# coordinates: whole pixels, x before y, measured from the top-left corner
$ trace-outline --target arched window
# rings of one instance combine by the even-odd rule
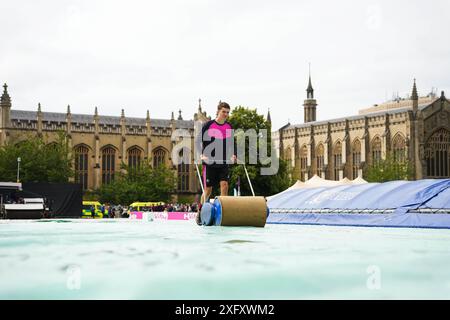
[[[405,139],[399,134],[397,134],[393,139],[392,144],[393,156],[395,161],[398,162],[405,162],[406,144]]]
[[[154,168],[156,168],[162,165],[165,165],[166,152],[161,148],[157,148],[153,153],[153,162]]]
[[[355,140],[352,146],[352,178],[354,179],[358,177],[361,161],[361,144],[359,140]]]
[[[189,191],[189,164],[190,160],[189,153],[185,149],[181,149],[179,154],[180,160],[182,159],[181,163],[179,163],[177,167],[178,179],[178,191]]]
[[[427,165],[427,176],[431,178],[448,178],[450,174],[450,132],[443,128],[441,128],[434,132],[427,141],[425,147],[425,157]]]
[[[323,144],[319,144],[316,151],[316,159],[317,175],[321,177],[324,171],[324,148]]]
[[[334,174],[334,178],[337,182],[338,181],[340,177],[339,174],[340,171],[342,166],[342,145],[340,141],[338,141],[335,145],[334,149],[333,150],[333,158]]]
[[[116,152],[114,148],[110,147],[107,147],[102,150],[102,184],[107,184],[111,183],[114,179],[115,171],[115,154]]]
[[[301,178],[304,182],[306,179],[308,162],[308,150],[306,145],[305,145],[301,148],[300,152],[300,156],[301,174]]]
[[[128,150],[128,166],[130,170],[135,170],[139,167],[141,162],[142,152],[138,147],[133,147]]]
[[[375,137],[372,141],[371,145],[372,163],[373,164],[375,164],[382,160],[382,153],[381,155],[382,150],[381,145],[381,140],[379,137]]]
[[[81,146],[75,147],[74,151],[75,163],[75,182],[81,184],[83,190],[87,190],[88,188],[88,156],[89,150],[86,146],[82,145]]]

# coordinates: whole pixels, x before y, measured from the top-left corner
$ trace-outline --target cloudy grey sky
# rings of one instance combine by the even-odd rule
[[[219,99],[234,105],[254,107],[265,114],[270,107],[274,129],[288,122],[303,123],[302,103],[306,96],[309,62],[311,62],[312,79],[318,106],[318,121],[354,114],[361,108],[390,99],[394,91],[403,96],[411,92],[413,78],[417,78],[419,94],[426,95],[434,86],[450,95],[450,40],[449,1],[268,1],[211,1],[201,0],[179,1],[104,1],[96,0],[12,1],[0,0],[0,81],[8,83],[14,109],[35,110],[39,101],[44,111],[65,112],[68,103],[73,113],[92,113],[97,105],[101,114],[118,115],[123,107],[128,116],[144,117],[148,108],[153,118],[169,118],[171,112],[182,108],[184,118],[191,118],[197,109],[199,97],[208,113],[213,113]]]

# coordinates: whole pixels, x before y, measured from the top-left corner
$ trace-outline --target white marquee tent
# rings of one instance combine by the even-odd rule
[[[275,196],[283,193],[293,189],[309,188],[324,187],[332,187],[342,185],[353,185],[367,183],[361,176],[353,180],[347,178],[337,181],[324,179],[316,175],[315,175],[305,182],[298,180],[290,187],[282,192],[265,198],[268,200]]]

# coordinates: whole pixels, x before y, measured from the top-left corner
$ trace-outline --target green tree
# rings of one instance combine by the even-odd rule
[[[170,201],[171,195],[174,192],[176,184],[176,179],[171,170],[163,166],[152,168],[148,161],[142,163],[138,168],[130,168],[123,164],[122,167],[123,172],[119,174],[113,182],[109,184],[102,185],[97,192],[100,201],[104,202],[128,205],[136,201]]]
[[[73,170],[71,166],[71,160],[69,156],[69,150],[67,138],[64,132],[59,132],[55,141],[49,144],[46,138],[32,135],[21,141],[11,141],[4,146],[0,148],[0,180],[5,181],[16,181],[17,177],[18,158],[20,157],[20,182],[68,182],[69,178],[73,176]]]
[[[282,191],[289,187],[291,183],[289,176],[288,167],[285,161],[279,159],[279,168],[275,175],[261,175],[261,168],[269,166],[261,164],[259,160],[257,164],[249,164],[249,154],[256,155],[256,159],[259,159],[259,153],[263,150],[267,150],[267,154],[270,156],[272,152],[271,141],[271,124],[265,120],[264,116],[257,113],[257,110],[239,106],[234,108],[229,119],[235,131],[235,138],[237,145],[245,143],[245,160],[248,173],[251,180],[256,195],[265,196],[272,195]],[[230,188],[230,194],[236,185],[238,178],[240,181],[241,195],[251,195],[251,190],[246,177],[243,165],[236,164],[231,167]],[[248,138],[244,139],[240,136],[250,129],[254,129],[258,135],[261,129],[267,130],[267,139],[257,140],[257,144],[251,144]]]
[[[367,167],[364,175],[365,179],[369,182],[383,182],[397,180],[411,180],[413,177],[413,172],[412,167],[409,161],[405,160],[401,161],[394,158],[391,153],[387,153],[385,159],[382,159]]]

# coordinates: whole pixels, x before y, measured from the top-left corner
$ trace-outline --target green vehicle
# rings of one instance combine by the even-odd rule
[[[100,218],[109,217],[109,213],[107,209],[105,207],[105,210],[104,215],[101,210],[102,205],[100,202],[96,201],[83,201],[82,206],[82,218]],[[94,208],[94,216],[92,216],[92,208]]]

